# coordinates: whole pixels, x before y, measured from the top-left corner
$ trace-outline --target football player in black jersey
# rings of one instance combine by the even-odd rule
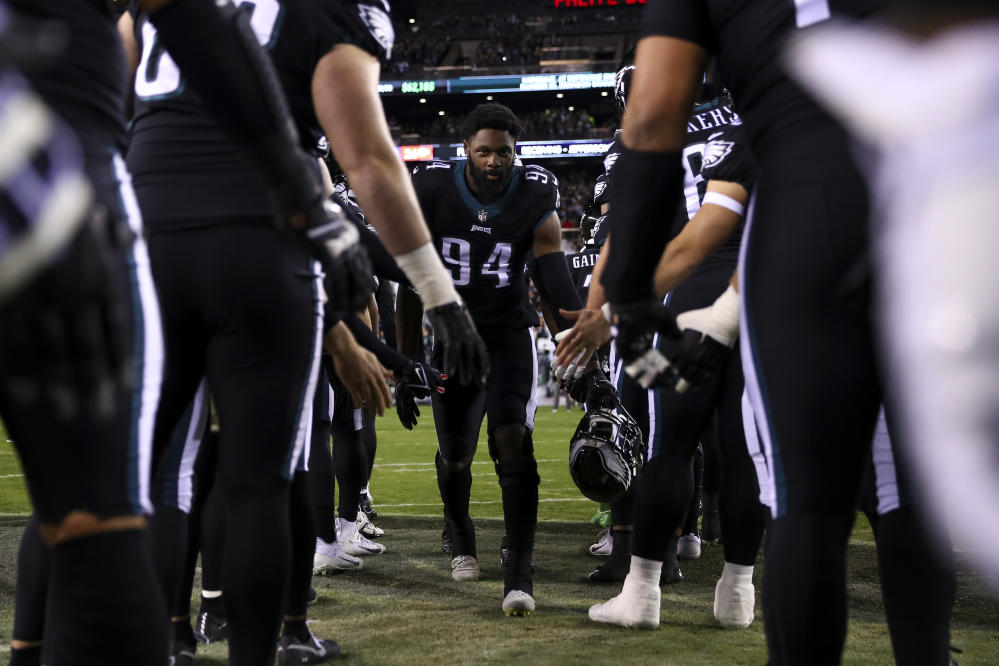
[[[476,580],[479,573],[474,527],[468,513],[472,463],[483,414],[488,416],[488,446],[502,490],[506,538],[511,553],[505,569],[503,610],[512,615],[534,611],[531,559],[537,516],[539,478],[533,448],[532,433],[536,404],[537,360],[530,329],[537,324],[537,315],[529,305],[523,271],[527,253],[534,253],[535,282],[554,313],[562,304],[579,302],[566,266],[558,217],[559,191],[555,176],[542,167],[515,165],[516,139],[522,129],[513,111],[499,104],[482,104],[469,114],[461,129],[467,158],[452,163],[434,162],[418,166],[413,173],[414,187],[437,247],[488,346],[491,369],[485,388],[478,388],[451,376],[446,394],[432,396],[439,444],[436,460],[438,482],[446,510],[446,525],[453,545],[452,576],[457,580]],[[418,354],[418,318],[407,318],[407,353]],[[558,316],[559,329],[568,322]],[[435,347],[435,359],[443,353]]]
[[[709,54],[718,54],[718,70],[738,102],[757,167],[757,179],[740,262],[740,301],[729,292],[688,327],[701,343],[699,353],[733,340],[739,327],[746,381],[761,399],[754,404],[776,494],[764,585],[764,615],[771,663],[838,663],[846,633],[845,551],[855,516],[862,474],[881,397],[870,318],[864,293],[852,287],[848,275],[866,253],[867,192],[842,128],[783,73],[778,58],[783,40],[795,31],[837,15],[859,20],[885,6],[884,0],[821,0],[805,3],[776,0],[742,3],[731,0],[660,0],[648,6],[636,55],[637,68],[624,125],[624,150],[617,166],[615,239],[604,282],[618,328],[618,346],[637,374],[657,374],[664,366],[650,349],[653,330],[670,326],[654,297],[652,274],[669,231],[656,223],[655,212],[675,206],[686,115]],[[882,588],[896,659],[904,663],[947,663],[953,576],[914,511],[896,510],[896,535],[921,555],[917,563],[896,558],[883,562]]]

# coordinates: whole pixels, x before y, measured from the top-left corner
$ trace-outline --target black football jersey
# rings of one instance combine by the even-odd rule
[[[571,277],[582,302],[585,304],[587,299],[588,291],[592,278],[594,268],[600,255],[600,247],[594,247],[592,248],[588,247],[578,253],[570,255],[566,257]]]
[[[155,227],[200,224],[216,219],[266,221],[270,210],[266,188],[238,146],[230,141],[198,99],[157,37],[156,29],[134,3],[130,10],[135,17],[135,35],[141,54],[134,84],[135,102],[127,162],[143,204],[144,217]],[[364,2],[339,2],[319,0],[238,0],[235,4],[248,18],[250,26],[273,60],[304,150],[314,152],[323,135],[314,113],[311,94],[312,76],[317,62],[338,43],[353,43],[382,58],[390,51],[394,37],[385,1]]]
[[[125,150],[125,102],[127,71],[124,51],[108,4],[103,0],[7,0],[5,4],[19,13],[49,23],[60,24],[65,30],[67,41],[53,62],[42,62],[24,72],[32,87],[54,112],[72,128],[82,147],[86,171],[94,185],[98,197],[111,211],[118,208],[116,184],[110,162],[112,153]]]
[[[466,160],[452,162],[431,162],[417,166],[413,172],[413,182],[422,211],[433,237],[435,246],[477,325],[521,328],[538,323],[536,313],[529,307],[524,269],[526,258],[533,245],[535,231],[542,222],[559,208],[558,182],[551,172],[537,165],[514,165],[511,181],[499,199],[488,205],[480,203],[468,187],[465,176]]]
[[[746,123],[750,145],[757,160],[764,160],[771,145],[778,140],[780,144],[808,142],[801,134],[816,123],[832,124],[832,120],[785,73],[780,64],[780,56],[785,42],[793,32],[833,17],[851,19],[869,16],[888,4],[888,0],[693,0],[650,0],[643,21],[642,34],[671,36],[698,44],[717,56],[718,68]],[[801,177],[792,170],[782,177]]]

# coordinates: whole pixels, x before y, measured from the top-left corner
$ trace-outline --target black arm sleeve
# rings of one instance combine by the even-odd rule
[[[375,294],[381,328],[386,344],[392,348],[397,349],[396,321],[395,306],[395,293],[391,284],[388,280],[381,280]]]
[[[535,269],[533,277],[540,294],[551,307],[553,317],[560,331],[571,327],[573,323],[563,317],[558,313],[558,309],[577,310],[583,307],[576,289],[571,278],[564,252],[554,252],[535,258]]]
[[[683,170],[680,153],[644,152],[624,148],[616,164],[614,177],[611,184],[611,207],[607,217],[613,239],[606,267],[602,277],[608,301],[615,304],[632,303],[654,299],[652,276],[670,235],[672,214],[680,204],[683,193]]]
[[[361,346],[373,353],[384,366],[395,373],[401,372],[410,362],[405,356],[381,342],[377,335],[355,315],[351,315],[344,320],[348,328]]]

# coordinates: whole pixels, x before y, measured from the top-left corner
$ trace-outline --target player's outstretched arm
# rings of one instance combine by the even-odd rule
[[[483,385],[488,371],[488,356],[484,345],[433,245],[408,174],[392,142],[377,91],[379,65],[374,56],[353,45],[339,44],[319,60],[313,75],[312,91],[316,114],[325,132],[331,137],[334,155],[347,177],[367,218],[377,229],[384,243],[419,294],[443,351],[443,371],[465,384]]]

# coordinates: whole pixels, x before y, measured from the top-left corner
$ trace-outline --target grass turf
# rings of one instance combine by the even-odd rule
[[[441,512],[433,464],[435,437],[428,413],[414,432],[403,431],[393,415],[378,420],[379,450],[372,488],[388,553],[366,560],[363,570],[314,580],[320,599],[309,609],[316,635],[336,638],[343,648],[342,664],[445,664],[522,663],[761,664],[767,660],[758,593],[757,620],[747,631],[725,631],[716,626],[711,611],[714,583],[723,563],[720,546],[706,546],[701,560],[681,564],[686,580],[664,591],[661,629],[653,632],[638,632],[596,625],[585,618],[588,606],[617,594],[619,585],[588,586],[581,578],[601,561],[585,552],[598,530],[586,524],[596,505],[581,498],[570,480],[565,462],[569,439],[580,412],[553,414],[548,407],[539,408],[535,440],[541,478],[536,583],[537,613],[529,618],[506,618],[501,613],[502,581],[498,551],[503,528],[499,488],[484,446],[473,467],[472,513],[477,525],[482,576],[479,582],[459,584],[450,579],[447,557],[440,552]],[[885,664],[892,659],[877,580],[877,564],[870,527],[860,517],[849,548],[849,632],[843,661],[847,664]],[[957,657],[961,664],[999,664],[999,604],[959,560],[958,596],[954,614],[952,643],[965,651]],[[9,643],[12,622],[16,548],[28,506],[16,459],[9,444],[0,453],[0,643]],[[225,663],[225,645],[199,646],[198,663]],[[763,566],[755,572],[758,589]]]

